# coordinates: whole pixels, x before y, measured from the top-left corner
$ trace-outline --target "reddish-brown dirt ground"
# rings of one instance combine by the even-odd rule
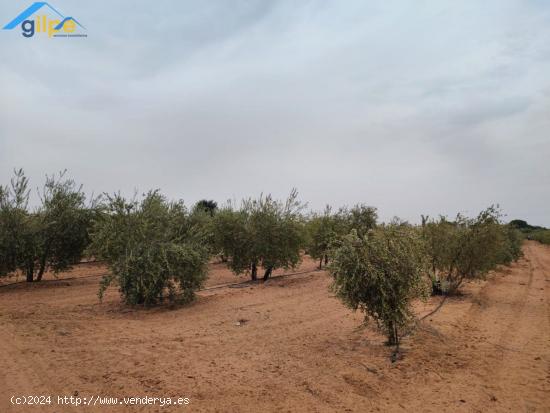
[[[524,248],[526,258],[489,276],[487,281],[467,285],[462,296],[449,299],[440,310],[420,324],[416,332],[403,341],[404,358],[393,364],[390,360],[391,349],[384,345],[384,338],[372,327],[361,326],[362,316],[347,309],[329,292],[330,278],[324,271],[315,271],[315,262],[305,259],[299,274],[237,288],[223,287],[201,291],[193,305],[172,308],[136,309],[122,305],[116,288],[111,289],[101,304],[97,297],[99,276],[107,270],[97,264],[81,265],[58,280],[32,284],[20,283],[0,287],[0,412],[176,412],[360,412],[379,411],[402,412],[550,412],[550,248],[528,241]],[[127,396],[189,397],[190,405],[174,407],[148,406],[73,407],[57,405],[14,407],[10,404],[11,395],[74,395],[81,397],[102,396],[122,397]],[[231,274],[220,264],[213,264],[208,286],[246,280]],[[426,314],[440,301],[438,297],[416,307],[419,315]]]

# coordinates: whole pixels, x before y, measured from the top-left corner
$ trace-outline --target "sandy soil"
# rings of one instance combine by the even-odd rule
[[[417,412],[550,412],[550,248],[531,242],[525,243],[525,259],[490,276],[487,282],[466,285],[464,296],[447,300],[442,309],[422,323],[418,330],[404,341],[404,359],[392,364],[382,336],[372,327],[361,327],[361,315],[348,311],[327,291],[331,280],[325,272],[316,270],[312,260],[305,260],[301,270],[307,272],[256,284],[245,284],[243,288],[225,287],[203,290],[194,304],[180,308],[132,309],[121,305],[116,288],[111,289],[103,303],[97,302],[98,275],[106,271],[101,265],[82,265],[59,280],[30,285],[23,283],[0,287],[0,412],[143,412],[193,411],[198,412],[362,412],[374,411]],[[31,406],[15,408],[8,402],[12,395],[125,396],[189,397],[191,403],[186,407],[134,406],[99,407]],[[240,280],[218,264],[214,264],[209,287]],[[426,314],[439,303],[438,298],[417,306],[418,314]]]

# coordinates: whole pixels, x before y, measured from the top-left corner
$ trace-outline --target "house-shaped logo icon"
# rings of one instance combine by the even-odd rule
[[[65,16],[47,2],[35,2],[3,27],[3,30],[12,30],[18,27],[21,28],[23,36],[28,38],[32,37],[37,33],[47,34],[48,37],[87,37],[87,34],[83,33],[86,29],[80,22],[73,17],[69,16]]]

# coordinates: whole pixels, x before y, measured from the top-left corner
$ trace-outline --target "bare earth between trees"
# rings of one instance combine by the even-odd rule
[[[50,273],[45,275],[46,283],[18,284],[0,287],[0,411],[177,411],[246,412],[269,411],[354,412],[377,411],[506,411],[521,412],[550,411],[550,247],[529,241],[524,244],[524,259],[490,274],[487,281],[466,284],[461,296],[449,297],[442,308],[419,325],[417,332],[402,341],[402,361],[391,363],[384,337],[373,327],[360,327],[363,315],[349,311],[327,291],[332,279],[323,271],[315,271],[317,263],[305,258],[298,271],[305,273],[236,288],[223,288],[200,291],[197,300],[188,307],[132,309],[122,304],[116,291],[110,289],[101,304],[97,298],[97,279],[106,269],[98,265],[81,265],[52,282]],[[10,395],[77,395],[189,397],[192,403],[184,408],[133,406],[112,408],[59,407],[13,408],[9,402]],[[221,265],[211,265],[207,287],[236,281],[236,277]],[[440,299],[436,297],[414,306],[420,317],[436,307]]]

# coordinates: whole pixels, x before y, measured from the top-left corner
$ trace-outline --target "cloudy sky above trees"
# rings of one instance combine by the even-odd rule
[[[26,39],[16,32],[0,31],[0,179],[6,184],[14,167],[24,167],[35,187],[43,182],[44,174],[67,168],[70,175],[94,192],[122,190],[126,194],[158,187],[171,198],[183,198],[188,204],[205,197],[220,202],[269,192],[284,198],[294,186],[313,209],[362,202],[378,207],[383,220],[395,215],[417,222],[420,214],[472,214],[493,203],[500,203],[510,219],[523,218],[535,224],[550,226],[550,4],[546,0],[394,1],[115,1],[79,2],[52,0],[51,5],[82,22],[87,27],[87,39]],[[5,24],[32,2],[4,1],[0,5],[1,25]]]

